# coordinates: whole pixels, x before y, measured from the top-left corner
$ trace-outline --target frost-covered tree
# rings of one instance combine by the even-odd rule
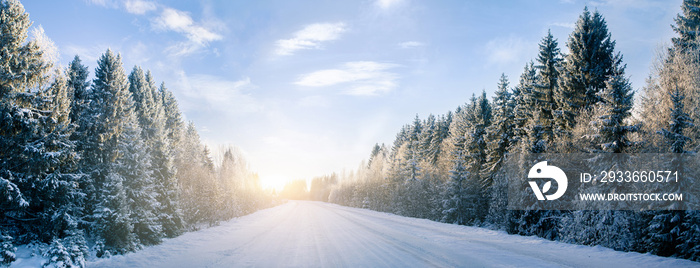
[[[682,51],[689,48],[697,48],[697,44],[696,40],[700,30],[700,1],[696,0],[684,0],[681,6],[682,14],[678,14],[674,20],[677,25],[672,25],[672,28],[679,36],[672,38],[672,43],[675,49]]]
[[[614,51],[615,41],[612,40],[605,21],[601,14],[596,11],[591,14],[586,7],[576,23],[576,27],[569,37],[567,44],[569,51],[562,66],[561,77],[554,97],[558,108],[557,117],[558,127],[564,132],[572,130],[575,124],[574,117],[582,109],[590,110],[592,106],[600,101],[598,94],[605,86],[605,82],[611,74],[614,57]]]
[[[686,144],[692,140],[684,134],[686,129],[694,126],[684,107],[683,100],[685,97],[682,91],[677,86],[670,96],[674,108],[671,108],[671,120],[668,127],[663,129],[659,132],[667,141],[669,145],[669,151],[676,154],[686,153]]]
[[[480,171],[486,160],[486,129],[491,123],[491,106],[484,92],[478,99],[474,95],[465,110],[463,127],[465,128],[461,137],[457,136],[452,139],[456,142],[453,153],[455,155],[443,203],[442,221],[460,224],[467,224],[482,220],[487,209],[484,194],[485,185],[489,183],[480,176]],[[463,131],[455,131],[455,135]]]
[[[88,80],[88,67],[83,65],[78,55],[76,55],[69,65],[67,70],[68,80],[69,94],[71,101],[71,122],[75,123],[79,121],[79,117],[86,104],[85,102],[88,100],[89,92],[88,92],[90,84]]]
[[[162,105],[164,110],[165,122],[166,131],[168,139],[171,143],[174,148],[179,148],[179,144],[181,139],[182,134],[186,128],[187,128],[182,119],[182,115],[177,101],[175,97],[172,92],[164,85],[166,84],[162,82],[158,90],[158,96],[160,96],[162,100]],[[183,159],[186,156],[182,156]]]
[[[85,206],[91,214],[88,218],[93,221],[92,232],[99,241],[103,241],[105,247],[101,249],[99,255],[123,252],[133,250],[138,246],[133,230],[125,185],[125,179],[129,177],[127,173],[135,172],[139,175],[146,171],[130,170],[130,168],[142,168],[141,164],[135,167],[129,166],[136,161],[142,160],[139,155],[127,154],[128,149],[138,149],[139,137],[134,137],[134,133],[141,133],[133,108],[134,104],[128,89],[128,81],[119,55],[115,55],[111,50],[107,50],[98,60],[89,100],[90,105],[83,112],[80,129],[85,131],[83,144],[79,147],[83,156],[83,166],[92,184],[87,190],[89,206]]]
[[[540,51],[537,60],[538,65],[534,66],[538,70],[537,81],[534,85],[533,90],[534,103],[536,106],[535,112],[539,113],[541,124],[544,128],[546,139],[551,143],[554,138],[554,114],[557,109],[557,105],[554,99],[554,94],[557,89],[559,79],[562,60],[557,40],[552,35],[550,30],[547,35],[539,44]]]
[[[514,121],[513,108],[514,104],[507,77],[503,73],[492,101],[492,120],[491,124],[487,129],[487,159],[482,170],[482,175],[490,183],[487,187],[487,192],[489,200],[489,213],[490,221],[500,223],[505,222],[501,214],[505,211],[505,201],[506,184],[505,179],[500,172],[507,157],[509,150],[514,141],[513,132]]]
[[[154,175],[157,183],[158,199],[161,205],[159,217],[165,233],[167,237],[173,237],[180,234],[184,225],[182,218],[182,209],[179,203],[179,192],[176,163],[177,157],[188,157],[187,155],[179,154],[178,149],[181,142],[181,133],[184,128],[177,102],[174,97],[171,91],[167,89],[163,82],[157,90],[149,71],[146,76],[151,90],[151,94],[156,99],[154,102],[155,107],[153,116],[158,118],[153,124],[154,133],[152,146],[154,171]],[[184,159],[180,161],[188,161]]]
[[[690,210],[683,213],[685,213],[681,227],[679,238],[680,243],[676,247],[677,256],[695,261],[700,261],[700,211],[696,210]]]
[[[513,140],[513,130],[514,120],[512,95],[509,88],[508,77],[502,74],[497,87],[492,103],[492,117],[491,124],[487,129],[488,144],[487,147],[487,160],[483,171],[489,174],[495,173],[499,169],[506,154]]]
[[[201,223],[206,223],[212,225],[220,219],[219,214],[222,212],[219,204],[222,203],[223,195],[219,182],[216,178],[214,172],[214,165],[210,157],[210,153],[206,147],[202,145],[194,123],[190,122],[187,127],[184,134],[181,145],[181,152],[188,157],[187,161],[178,162],[178,177],[181,194],[180,198],[183,209],[183,218],[189,229],[194,229]]]
[[[0,265],[8,266],[17,259],[15,254],[16,248],[13,244],[14,237],[3,234],[1,229],[0,231]]]
[[[601,150],[606,152],[619,153],[627,152],[627,148],[635,144],[630,140],[629,135],[640,128],[636,125],[628,125],[626,119],[631,115],[634,93],[628,80],[625,76],[624,70],[626,66],[622,64],[622,60],[619,54],[615,59],[610,77],[606,82],[606,86],[599,94],[601,101],[594,125],[597,133],[595,139]]]
[[[534,88],[537,82],[537,74],[533,62],[529,62],[525,66],[520,78],[518,85],[513,90],[513,100],[514,104],[513,111],[514,115],[513,138],[517,143],[527,137],[528,133],[526,127],[529,121],[531,121],[533,116],[533,107],[535,107]]]
[[[77,156],[73,142],[68,139],[73,129],[69,118],[70,102],[65,76],[59,69],[53,69],[53,63],[44,56],[45,45],[50,44],[44,35],[40,36],[47,42],[28,40],[27,30],[32,25],[22,5],[17,1],[1,1],[0,6],[0,118],[0,176],[0,223],[0,233],[3,237],[2,248],[3,262],[10,262],[12,243],[27,243],[34,240],[46,242],[66,236],[65,232],[75,228],[81,212],[82,195],[75,186],[81,174],[75,172]]]

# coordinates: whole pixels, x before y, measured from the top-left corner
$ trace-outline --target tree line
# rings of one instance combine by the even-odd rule
[[[193,123],[185,123],[175,97],[163,82],[158,86],[151,72],[136,65],[128,74],[124,68],[120,55],[109,49],[99,58],[93,80],[88,80],[89,70],[77,55],[68,67],[56,66],[47,53],[50,45],[37,36],[29,39],[29,30],[32,24],[21,3],[16,0],[0,1],[0,265],[8,265],[15,260],[16,245],[34,244],[48,261],[44,266],[83,267],[88,256],[103,257],[138,250],[144,246],[159,244],[162,240],[269,206],[271,201],[261,189],[257,175],[250,171],[241,153],[232,147],[222,148],[224,158],[216,166],[210,156],[210,149],[203,145]]]
[[[509,158],[545,153],[669,153],[692,155],[700,149],[700,129],[694,123],[700,122],[700,40],[696,35],[700,25],[700,1],[685,0],[672,28],[677,33],[670,46],[659,53],[637,103],[625,69],[622,54],[615,51],[615,45],[603,16],[597,11],[583,10],[566,42],[568,53],[562,53],[557,40],[550,32],[541,40],[535,60],[526,63],[516,85],[512,87],[508,77],[502,75],[491,100],[485,93],[473,95],[467,103],[443,115],[418,118],[401,128],[391,146],[375,144],[368,159],[355,171],[343,174],[339,180],[318,178],[316,189],[332,189],[329,193],[311,197],[344,205],[457,224],[483,226],[522,235],[536,235],[547,239],[585,245],[600,245],[623,251],[649,252],[653,254],[700,260],[700,213],[696,211],[663,210],[658,211],[579,210],[507,210],[507,178],[503,166]]]

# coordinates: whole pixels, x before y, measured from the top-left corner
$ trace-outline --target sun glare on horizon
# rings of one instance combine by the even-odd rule
[[[273,189],[277,192],[279,192],[283,189],[285,185],[291,181],[292,180],[288,177],[281,175],[260,175],[260,182],[263,189]]]

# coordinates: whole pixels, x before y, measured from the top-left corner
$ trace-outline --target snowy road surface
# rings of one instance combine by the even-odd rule
[[[699,267],[699,263],[679,259],[658,257],[646,254],[617,252],[603,247],[591,247],[553,242],[533,237],[516,236],[485,229],[453,225],[316,202],[291,201],[286,204],[235,219],[212,228],[186,234],[138,252],[89,263],[89,267],[260,267],[596,267]]]

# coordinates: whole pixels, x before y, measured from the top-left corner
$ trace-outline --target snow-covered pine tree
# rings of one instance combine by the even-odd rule
[[[487,129],[488,144],[487,147],[487,160],[483,170],[487,174],[493,174],[499,169],[504,158],[512,142],[514,118],[513,110],[512,93],[510,92],[508,79],[506,75],[502,74],[497,87],[492,103],[492,117],[491,124]]]
[[[676,254],[678,257],[685,258],[695,261],[700,261],[700,211],[696,210],[689,210],[684,212],[683,222],[681,224],[681,231],[679,237],[679,241],[681,241],[676,247]]]
[[[169,140],[173,149],[175,149],[176,159],[182,159],[186,161],[187,156],[179,154],[177,148],[180,148],[180,142],[184,133],[187,128],[182,118],[182,115],[177,101],[172,92],[165,85],[165,83],[162,83],[158,89],[158,95],[161,99],[165,118],[165,128],[168,140]]]
[[[156,186],[152,176],[152,159],[149,154],[149,150],[141,135],[143,132],[139,126],[135,115],[131,114],[132,119],[128,119],[126,124],[132,124],[125,127],[123,131],[120,135],[120,142],[118,145],[118,150],[119,156],[115,164],[114,171],[123,178],[123,186],[125,193],[125,200],[128,210],[130,223],[139,245],[154,245],[160,243],[163,234],[162,227],[157,217],[156,213],[160,205],[155,198],[156,193],[155,190]]]
[[[86,206],[92,214],[88,217],[93,223],[91,231],[98,241],[102,241],[104,248],[99,250],[98,255],[102,256],[134,250],[137,246],[137,241],[133,231],[133,225],[129,219],[130,214],[124,181],[129,176],[123,168],[129,168],[130,161],[139,161],[138,155],[125,155],[126,151],[123,146],[139,146],[134,140],[133,133],[141,133],[133,108],[134,104],[128,89],[128,81],[119,55],[115,55],[109,48],[98,60],[89,101],[89,108],[84,110],[81,121],[81,127],[85,132],[86,141],[82,145],[83,165],[86,173],[90,176],[92,185],[88,193],[88,202],[92,205]]]
[[[29,204],[19,185],[26,181],[28,176],[23,153],[25,140],[30,140],[34,132],[33,128],[31,108],[31,97],[30,88],[44,80],[49,67],[41,58],[41,52],[37,44],[33,42],[27,42],[27,31],[31,24],[28,15],[19,1],[1,1],[0,6],[0,117],[0,147],[4,149],[0,157],[0,185],[3,189],[0,193],[1,200],[0,215],[2,222],[11,223],[14,218],[22,217],[22,212]],[[3,239],[3,248],[12,248],[13,236],[17,235],[16,226],[9,224],[0,226],[0,230],[7,239]]]
[[[420,153],[422,161],[426,161],[431,165],[436,162],[439,151],[440,137],[439,137],[437,121],[436,117],[432,114],[430,114],[423,123],[423,130],[419,138],[420,140]]]
[[[488,211],[488,203],[487,194],[488,188],[492,183],[491,178],[487,177],[481,175],[481,171],[487,160],[487,136],[486,130],[491,125],[492,115],[492,109],[484,90],[478,99],[471,114],[468,117],[472,127],[468,133],[465,148],[467,155],[469,171],[472,176],[467,181],[467,191],[471,208],[468,210],[474,214],[468,215],[470,222],[478,222],[483,221],[485,216]]]
[[[376,143],[373,148],[370,154],[370,157],[368,161],[368,166],[369,168],[376,157],[377,157],[381,150],[380,144]]]
[[[576,27],[569,37],[567,44],[570,52],[566,56],[561,73],[558,86],[554,96],[558,108],[557,115],[557,125],[562,133],[570,131],[576,123],[574,118],[581,108],[588,110],[600,100],[598,94],[605,86],[605,82],[611,74],[614,55],[613,55],[615,43],[611,38],[605,21],[601,14],[596,11],[591,14],[586,7],[576,23]]]
[[[465,152],[463,149],[453,150],[454,155],[453,160],[453,166],[450,171],[450,175],[445,190],[442,204],[443,208],[441,222],[450,223],[463,225],[467,224],[467,209],[466,198],[464,198],[464,184],[465,178],[469,177],[470,173],[467,169],[467,165],[465,157]],[[456,142],[460,142],[458,139]]]
[[[163,119],[162,114],[158,113],[158,106],[161,101],[153,96],[153,90],[143,71],[140,67],[134,67],[129,76],[129,90],[134,101],[134,110],[139,126],[140,132],[133,137],[133,133],[128,133],[129,139],[133,141],[133,146],[126,146],[122,149],[134,156],[133,160],[141,159],[142,161],[131,163],[138,166],[124,183],[131,212],[130,218],[134,227],[134,231],[141,243],[147,245],[158,244],[163,235],[161,223],[158,216],[161,204],[156,199],[158,183],[154,177],[156,173],[154,166],[155,158],[154,147],[159,134],[158,121]]]
[[[407,144],[408,145],[404,153],[403,158],[404,156],[406,166],[404,167],[406,176],[405,180],[410,181],[419,179],[421,171],[418,163],[421,159],[423,150],[422,149],[421,138],[423,130],[423,125],[421,120],[417,114],[413,123],[409,128],[409,134]]]
[[[64,267],[69,268],[80,267],[74,264],[67,249],[60,241],[61,240],[54,239],[49,246],[48,251],[44,253],[44,257],[47,259],[42,265],[42,267]]]
[[[68,80],[69,94],[71,101],[71,122],[77,123],[88,98],[90,82],[88,80],[88,67],[83,65],[78,55],[76,55],[69,65],[67,70]]]
[[[179,203],[180,197],[177,175],[176,159],[179,155],[184,159],[180,161],[186,161],[186,155],[181,155],[178,148],[181,142],[181,133],[184,126],[181,117],[180,111],[174,96],[167,88],[163,82],[157,90],[149,71],[146,76],[152,91],[152,96],[160,97],[160,101],[154,101],[156,107],[154,117],[156,114],[160,120],[154,121],[154,128],[158,134],[154,137],[153,157],[154,175],[157,183],[158,199],[161,205],[159,217],[165,233],[166,237],[173,237],[182,233],[184,227],[184,223],[182,217],[182,209]]]
[[[670,97],[673,104],[671,111],[671,119],[668,128],[663,128],[659,132],[667,141],[669,145],[669,151],[678,154],[687,153],[686,148],[685,150],[686,145],[691,139],[683,134],[688,127],[693,127],[694,125],[687,113],[683,102],[685,95],[677,85],[674,91],[670,93]]]
[[[513,128],[514,122],[512,94],[509,88],[509,83],[505,74],[502,74],[497,87],[492,103],[492,120],[491,124],[487,129],[487,160],[482,170],[482,176],[490,181],[490,185],[488,185],[489,211],[487,216],[492,223],[503,224],[505,215],[503,215],[506,209],[505,204],[507,201],[505,194],[507,191],[507,182],[497,180],[506,180],[499,173],[506,158],[509,150],[513,141]]]
[[[15,254],[16,248],[13,244],[14,237],[3,234],[3,230],[0,230],[0,265],[4,266],[8,266],[17,259]]]
[[[423,179],[424,171],[421,164],[425,152],[424,147],[425,144],[422,139],[424,131],[424,124],[417,114],[414,119],[413,124],[408,127],[408,139],[405,143],[401,155],[404,159],[401,173],[404,177],[398,191],[399,195],[402,215],[414,217],[424,217],[429,213],[427,208],[429,197],[426,190],[427,184]]]
[[[647,248],[651,253],[662,256],[671,256],[677,254],[677,250],[685,247],[692,248],[693,246],[686,244],[680,239],[683,232],[684,222],[686,222],[684,211],[656,211],[651,214],[651,219],[647,226],[647,232],[644,241]],[[685,97],[684,93],[680,87],[676,85],[673,91],[669,92],[671,102],[673,105],[671,109],[671,120],[666,128],[662,128],[658,133],[663,136],[669,146],[667,151],[677,154],[687,154],[686,145],[692,140],[684,134],[685,130],[690,127],[694,126],[686,111],[683,101]],[[673,170],[681,170],[685,167],[675,162],[678,159],[673,159],[669,168]],[[688,233],[685,235],[693,235]]]
[[[40,30],[35,38],[43,39],[44,43],[27,39],[27,31],[31,23],[22,5],[17,1],[0,1],[0,118],[0,147],[3,151],[0,155],[0,183],[3,189],[0,193],[1,204],[0,209],[0,232],[3,236],[2,248],[3,262],[10,262],[12,242],[27,243],[36,240],[46,242],[65,236],[64,232],[76,226],[76,218],[80,215],[82,195],[74,186],[80,175],[75,173],[75,160],[77,156],[74,150],[74,143],[69,140],[73,127],[69,119],[70,103],[64,73],[57,69],[53,69],[53,62],[43,54],[45,49],[52,49],[50,42]]]
[[[675,19],[676,25],[672,25],[673,30],[680,36],[676,37],[672,37],[672,41],[673,47],[677,50],[683,51],[690,48],[695,50],[698,46],[696,41],[698,33],[700,30],[700,0],[684,0],[681,6],[682,14],[678,14]]]
[[[454,117],[450,125],[448,138],[445,140],[450,157],[446,158],[450,163],[449,177],[443,190],[442,207],[442,216],[440,220],[443,222],[463,225],[467,224],[466,213],[466,201],[464,197],[464,182],[470,175],[466,158],[467,154],[465,150],[466,136],[470,127],[467,116],[468,111],[473,109],[472,106],[476,105],[476,99],[473,95],[470,102],[456,109]]]
[[[611,75],[606,82],[606,87],[598,93],[601,101],[595,120],[595,124],[597,132],[595,138],[600,150],[613,153],[620,153],[627,152],[627,148],[634,145],[634,142],[630,141],[629,135],[640,128],[636,125],[627,125],[626,120],[631,114],[633,102],[634,93],[628,80],[625,76],[625,69],[626,65],[622,64],[622,56],[619,54],[614,58]]]
[[[533,116],[532,108],[535,107],[535,99],[533,95],[534,86],[537,80],[537,74],[533,62],[529,62],[525,66],[520,78],[518,85],[513,90],[513,100],[514,104],[513,113],[514,113],[513,140],[516,142],[523,140],[527,137],[528,133],[526,129],[526,126]]]
[[[549,30],[547,36],[543,38],[539,45],[540,50],[537,59],[538,65],[534,66],[538,71],[537,80],[533,88],[533,93],[535,108],[536,112],[540,113],[540,119],[544,128],[545,138],[551,143],[554,139],[554,114],[557,109],[556,103],[554,99],[554,93],[557,89],[559,79],[562,59],[557,40],[556,41]]]
[[[209,157],[208,149],[202,145],[194,123],[190,122],[188,125],[182,140],[181,149],[184,155],[188,156],[189,161],[183,161],[178,163],[178,175],[181,192],[181,203],[183,210],[183,218],[187,224],[189,229],[194,229],[200,223],[207,223],[211,226],[219,220],[218,216],[221,211],[219,204],[223,202],[222,199],[221,187],[219,187],[219,182],[214,175],[214,165]]]
[[[466,127],[463,138],[456,137],[452,140],[456,141],[454,164],[450,172],[446,195],[443,204],[443,221],[461,224],[471,224],[483,220],[488,209],[484,191],[485,180],[480,175],[480,171],[486,160],[486,129],[491,123],[491,107],[484,91],[478,99],[474,95],[465,110],[464,118]]]

